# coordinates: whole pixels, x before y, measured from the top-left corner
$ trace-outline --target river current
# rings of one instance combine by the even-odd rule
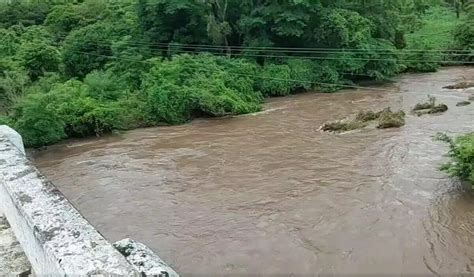
[[[432,138],[438,131],[454,135],[474,131],[474,104],[457,108],[455,103],[467,99],[468,93],[441,88],[464,78],[474,79],[474,68],[454,67],[443,69],[436,73],[401,75],[394,83],[329,94],[307,93],[267,100],[261,113],[218,119],[201,119],[179,126],[140,129],[100,138],[69,140],[32,154],[34,162],[46,176],[50,178],[90,222],[111,242],[130,236],[148,245],[164,260],[184,276],[192,274],[248,274],[253,275],[276,274],[435,274],[474,273],[474,195],[462,189],[460,183],[437,170],[446,159],[447,145]],[[406,110],[406,126],[387,130],[369,129],[340,134],[322,133],[317,128],[325,122],[349,116],[361,110],[377,110],[386,107]],[[408,113],[415,104],[426,100],[428,93],[449,106],[449,111],[440,115],[416,116]]]

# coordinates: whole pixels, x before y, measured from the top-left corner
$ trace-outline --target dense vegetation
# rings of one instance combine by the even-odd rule
[[[362,79],[386,80],[402,71],[431,71],[442,65],[474,62],[473,0],[283,0],[161,0],[111,1],[89,0],[66,3],[58,1],[15,1],[0,2],[0,68],[0,124],[7,123],[22,134],[27,145],[40,146],[56,142],[64,138],[100,135],[113,130],[165,124],[178,124],[200,116],[221,116],[259,111],[263,97],[285,95],[306,90],[329,92],[351,85]]]
[[[452,176],[459,177],[462,181],[466,181],[470,186],[470,188],[474,189],[474,132],[463,135],[453,139],[446,135],[440,134],[437,139],[447,142],[449,144],[450,150],[448,154],[451,160],[447,163],[442,166],[442,170],[448,173]]]

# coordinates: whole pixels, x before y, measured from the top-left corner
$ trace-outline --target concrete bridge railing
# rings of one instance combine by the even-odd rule
[[[58,189],[40,173],[36,167],[26,158],[21,136],[12,129],[4,125],[0,129],[0,208],[4,213],[13,231],[31,264],[34,274],[41,275],[91,275],[95,274],[114,275],[139,275],[178,276],[175,271],[168,266],[146,246],[129,239],[122,240],[113,245],[106,240],[72,205]]]

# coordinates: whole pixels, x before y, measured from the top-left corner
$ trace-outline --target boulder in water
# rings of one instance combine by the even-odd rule
[[[378,117],[378,123],[377,128],[381,129],[401,127],[401,126],[405,125],[405,114],[403,111],[393,112],[389,109],[387,109],[381,112],[379,119]]]
[[[460,101],[462,102],[458,102],[456,105],[457,107],[470,105],[472,103],[468,101]]]
[[[469,88],[474,87],[474,81],[461,81],[451,85],[445,86],[442,88],[449,89],[465,89]]]

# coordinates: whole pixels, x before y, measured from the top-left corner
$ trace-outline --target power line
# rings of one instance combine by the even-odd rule
[[[317,56],[289,56],[265,54],[255,54],[239,53],[235,53],[230,55],[234,57],[239,57],[246,58],[244,57],[263,58],[282,58],[287,59],[292,58],[296,59],[319,60],[342,60],[365,61],[378,61],[401,62],[408,62],[431,63],[442,63],[465,64],[474,64],[474,61],[445,60],[415,59],[383,58],[368,58],[346,57],[339,57]],[[186,53],[190,54],[203,53],[209,53],[214,55],[223,56],[227,56],[227,53],[214,53],[207,51],[203,51],[185,50],[178,49],[174,50],[169,50],[170,52],[175,53]],[[109,46],[109,43],[104,44],[98,43],[90,43],[94,45],[98,45]],[[342,52],[339,54],[365,54],[363,53],[358,53]]]
[[[392,54],[416,52],[422,52],[437,53],[441,52],[445,55],[456,56],[463,56],[472,52],[472,50],[467,50],[455,49],[451,50],[419,49],[390,49],[372,48],[368,49],[356,48],[308,48],[286,47],[258,47],[236,46],[231,46],[196,44],[165,43],[154,43],[140,42],[126,42],[127,45],[142,46],[158,46],[169,49],[174,47],[178,48],[180,47],[184,48],[214,50],[219,51],[234,50],[250,52],[270,52],[283,53],[287,52],[296,53],[316,53],[323,54],[332,53],[336,54],[345,53],[358,53],[371,52]],[[104,42],[104,44],[110,44],[113,42]],[[74,40],[78,42],[82,40]]]
[[[411,59],[400,59],[394,58],[390,59],[384,58],[362,58],[346,57],[348,58],[342,57],[331,57],[323,56],[325,57],[305,56],[287,56],[251,54],[241,53],[236,54],[232,54],[231,56],[236,57],[241,57],[246,58],[244,57],[278,58],[282,58],[286,59],[291,58],[297,59],[318,60],[342,60],[365,61],[376,61],[399,62],[408,62],[431,63],[443,63],[466,64],[474,64],[474,61],[469,61],[447,60],[433,60],[425,59],[427,60]],[[171,51],[177,53],[196,53],[196,52],[181,50],[176,51]],[[206,52],[215,55],[225,56],[225,53],[216,53]]]
[[[368,90],[379,91],[395,92],[399,92],[399,90],[392,89],[376,88],[360,86],[356,85],[340,84],[321,82],[302,80],[292,79],[278,78],[262,76],[255,75],[249,74],[243,74],[226,71],[220,70],[223,73],[232,75],[249,77],[253,78],[262,79],[282,81],[288,82],[307,83],[328,86],[337,86],[345,88],[351,88]],[[147,63],[151,64],[151,61],[147,60],[136,60],[125,58],[121,58],[114,56],[110,56],[92,53],[77,51],[72,52],[79,53],[90,55],[104,57],[112,59],[123,60],[141,63]],[[214,71],[208,69],[202,68],[198,68],[197,71],[214,72]],[[425,93],[424,91],[419,93]]]
[[[228,46],[205,44],[200,44],[168,43],[163,43],[141,42],[137,41],[135,42],[127,42],[126,44],[139,46],[142,45],[149,46],[176,47],[210,49],[225,50],[229,49],[233,50],[254,51],[294,52],[308,53],[315,52],[321,53],[334,52],[365,52],[369,51],[374,52],[390,52],[394,51],[409,52],[465,52],[469,54],[473,50],[457,49],[448,50],[446,49],[394,49],[372,48],[368,49],[356,48],[329,48],[307,47],[303,48],[299,47],[277,47],[263,46],[259,47],[253,46],[240,46],[232,45]],[[60,38],[66,39],[67,35]]]

